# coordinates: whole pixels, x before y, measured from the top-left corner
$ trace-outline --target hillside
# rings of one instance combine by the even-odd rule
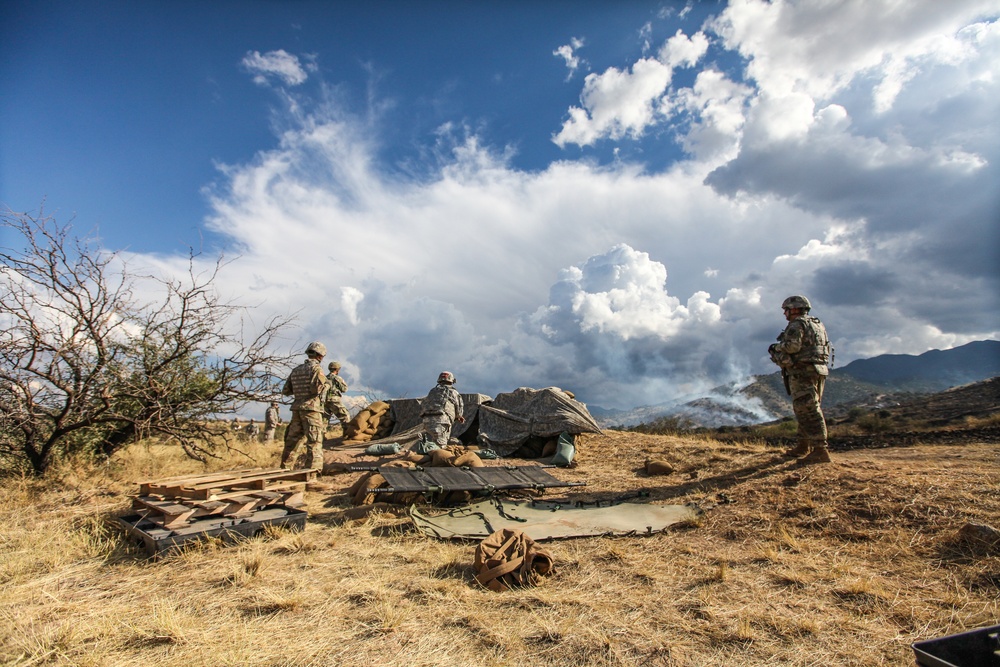
[[[932,350],[920,355],[889,354],[867,359],[855,360],[834,372],[839,376],[850,376],[858,381],[890,389],[895,392],[905,391],[927,393],[939,392],[955,386],[967,384],[1000,375],[1000,341],[987,340],[974,342],[948,350]]]
[[[995,441],[968,439],[956,444],[835,450],[833,464],[801,469],[761,440],[725,443],[702,438],[609,433],[580,438],[575,468],[552,470],[562,480],[587,482],[560,496],[565,503],[623,498],[654,505],[695,503],[705,512],[697,523],[650,536],[581,538],[547,543],[557,571],[534,588],[499,594],[475,586],[472,568],[474,543],[441,541],[413,533],[403,511],[345,521],[346,489],[360,473],[327,475],[305,495],[311,516],[303,533],[276,531],[237,546],[206,543],[160,561],[149,561],[105,520],[127,510],[136,480],[204,470],[159,445],[135,448],[104,469],[66,468],[57,482],[7,480],[0,533],[0,663],[63,665],[347,665],[643,665],[682,666],[913,665],[912,642],[993,624],[1000,615],[1000,546],[963,529],[968,524],[996,524],[1000,511],[1000,456]],[[671,476],[649,477],[643,471],[646,458],[667,460],[676,468]],[[272,465],[278,452],[260,450],[253,465]],[[217,469],[246,466],[246,459],[215,461]]]
[[[948,350],[933,350],[920,355],[883,355],[869,359],[856,360],[841,368],[832,369],[826,384],[823,406],[826,413],[834,418],[845,415],[853,408],[873,409],[910,400],[921,394],[930,394],[1000,376],[1000,341],[978,341]],[[785,392],[779,372],[752,377],[750,382],[716,387],[705,395],[695,399],[617,411],[591,406],[591,412],[602,426],[648,424],[662,418],[671,418],[692,427],[740,426],[772,421],[792,414],[790,400]]]

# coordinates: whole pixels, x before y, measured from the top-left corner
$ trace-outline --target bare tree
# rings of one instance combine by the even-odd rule
[[[245,331],[245,307],[221,301],[213,286],[225,263],[220,257],[208,271],[198,272],[195,253],[189,257],[189,273],[183,280],[131,274],[118,254],[97,250],[92,242],[70,237],[68,228],[47,217],[7,211],[0,213],[0,228],[24,240],[23,249],[0,248],[0,461],[7,467],[22,467],[41,475],[62,453],[81,452],[105,458],[140,438],[159,435],[175,441],[191,456],[204,461],[219,443],[229,446],[235,442],[232,433],[217,418],[237,412],[248,403],[267,400],[277,394],[279,379],[292,359],[269,352],[292,321],[274,317],[252,332]],[[139,288],[163,295],[149,304],[138,298]]]

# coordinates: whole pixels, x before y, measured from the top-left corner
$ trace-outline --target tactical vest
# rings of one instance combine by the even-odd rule
[[[322,372],[317,361],[311,359],[293,369],[286,383],[286,390],[282,394],[293,395],[291,410],[322,412],[322,405],[328,384],[325,376]]]
[[[798,319],[803,325],[803,344],[801,350],[790,355],[794,365],[803,364],[827,365],[830,360],[832,350],[825,327],[818,318],[806,315]]]

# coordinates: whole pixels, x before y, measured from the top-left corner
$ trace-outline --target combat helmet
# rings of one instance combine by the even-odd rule
[[[328,364],[328,370],[333,371],[338,371],[342,368],[340,363],[336,361],[333,361]]]
[[[454,375],[448,371],[444,371],[440,373],[438,379],[438,383],[455,384],[456,380]]]
[[[804,296],[799,295],[795,295],[787,298],[782,302],[782,310],[793,308],[803,309],[803,310],[807,311],[811,309],[811,305],[808,299]]]
[[[327,352],[326,346],[322,343],[317,341],[312,341],[307,347],[305,351],[307,355],[311,353],[315,354],[319,356],[326,356]]]

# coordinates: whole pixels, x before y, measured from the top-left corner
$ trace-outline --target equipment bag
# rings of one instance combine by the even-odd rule
[[[495,532],[481,542],[476,548],[474,566],[477,582],[494,591],[504,591],[536,585],[541,576],[554,574],[555,570],[551,553],[536,546],[534,541],[519,530],[506,528]]]

